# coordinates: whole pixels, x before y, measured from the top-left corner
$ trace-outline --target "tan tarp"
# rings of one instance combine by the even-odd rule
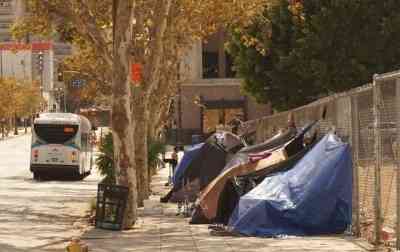
[[[284,161],[288,159],[288,157],[285,148],[287,146],[284,146],[271,152],[271,155],[265,158],[252,163],[241,164],[234,167],[230,169],[226,170],[222,173],[209,184],[201,193],[199,199],[199,205],[202,209],[204,215],[210,220],[214,219],[216,215],[218,206],[218,200],[220,195],[224,188],[227,181],[232,178],[236,176],[240,176],[248,174],[252,172],[258,171],[274,165]]]

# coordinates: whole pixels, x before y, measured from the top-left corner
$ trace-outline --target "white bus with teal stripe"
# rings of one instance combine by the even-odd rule
[[[92,149],[91,139],[92,129],[90,121],[86,118],[79,115],[67,113],[44,113],[35,119],[32,132],[31,158],[30,169],[33,174],[34,179],[38,180],[56,177],[58,178],[77,179],[82,179],[90,174],[93,163]]]

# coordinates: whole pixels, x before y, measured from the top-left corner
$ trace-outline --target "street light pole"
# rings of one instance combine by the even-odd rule
[[[90,75],[88,74],[73,70],[63,70],[62,73],[63,78],[64,92],[63,91],[64,97],[64,112],[67,112],[67,99],[68,89],[66,84],[65,79],[66,74],[73,74],[78,75],[85,76],[90,78]],[[79,88],[85,84],[87,80],[83,78],[78,79],[81,81],[78,86],[79,86]],[[72,86],[74,86],[74,82],[73,81]],[[72,77],[68,80],[71,81]],[[80,108],[80,105],[79,106]]]
[[[0,71],[1,77],[2,80],[3,78],[3,50],[1,50],[0,53],[0,70],[1,72]]]
[[[182,143],[182,95],[181,84],[179,80],[178,85],[178,143],[176,143],[180,146]]]
[[[63,99],[64,105],[64,112],[67,113],[67,108],[66,104],[67,106],[66,100],[67,94],[66,96],[67,92],[66,86],[64,81]]]
[[[42,101],[44,97],[43,94],[44,89],[43,82],[44,81],[43,78],[44,67],[43,60],[43,52],[41,51],[39,51],[38,56],[38,60],[39,60],[38,64],[39,66],[40,82],[41,97]]]

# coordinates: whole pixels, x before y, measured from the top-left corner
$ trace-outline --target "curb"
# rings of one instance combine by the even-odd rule
[[[31,134],[29,132],[27,133],[23,133],[18,135],[14,135],[2,138],[0,136],[0,142],[2,142],[13,139],[24,136]]]

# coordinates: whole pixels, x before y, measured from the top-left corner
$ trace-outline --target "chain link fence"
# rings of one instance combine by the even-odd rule
[[[244,123],[241,128],[241,133],[254,132],[253,137],[255,142],[259,143],[273,136],[279,130],[287,126],[288,118],[293,117],[296,125],[300,127],[312,121],[319,120],[319,131],[323,134],[333,130],[345,141],[350,143],[352,147],[354,168],[353,173],[353,222],[352,229],[355,235],[364,237],[372,243],[379,244],[384,243],[400,248],[400,244],[395,244],[400,232],[398,225],[399,200],[396,192],[400,190],[400,177],[398,176],[400,160],[400,139],[399,135],[400,125],[400,71],[391,73],[373,76],[373,83],[342,93],[323,98],[308,105],[260,119]]]

